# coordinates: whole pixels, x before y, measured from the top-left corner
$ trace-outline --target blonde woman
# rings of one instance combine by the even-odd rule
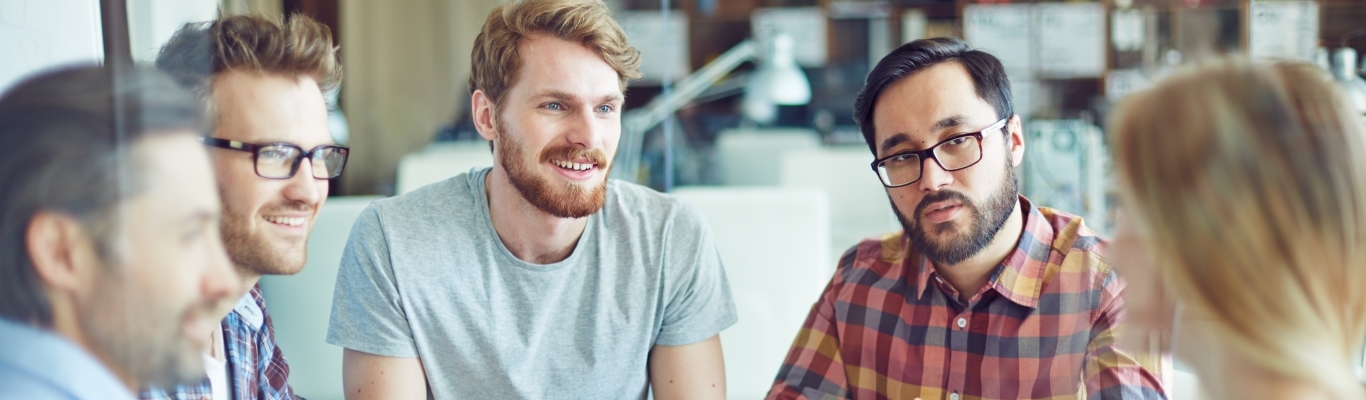
[[[1193,367],[1207,396],[1217,399],[1366,399],[1354,371],[1366,331],[1366,124],[1330,83],[1330,77],[1308,64],[1221,59],[1181,70],[1152,89],[1133,95],[1118,110],[1110,125],[1123,207],[1113,255],[1119,271],[1129,280],[1129,331],[1151,348],[1174,348],[1176,357]]]

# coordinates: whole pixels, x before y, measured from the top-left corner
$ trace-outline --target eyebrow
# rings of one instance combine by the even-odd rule
[[[967,118],[963,115],[955,115],[941,119],[931,126],[930,131],[939,131],[950,128],[961,126],[966,122]],[[902,133],[897,133],[882,143],[880,147],[881,151],[885,152],[898,145],[908,142],[910,139],[909,135]]]
[[[539,92],[535,97],[536,98],[547,97],[563,101],[570,101],[579,100],[578,96],[565,92],[554,90]],[[604,96],[601,98],[601,102],[606,103],[624,101],[624,97],[620,94],[613,93]]]

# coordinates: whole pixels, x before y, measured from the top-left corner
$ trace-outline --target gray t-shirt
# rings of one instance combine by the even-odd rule
[[[591,217],[571,256],[558,263],[546,265],[526,263],[514,257],[497,237],[492,225],[484,183],[489,169],[476,169],[402,196],[376,201],[362,213],[352,229],[338,275],[327,342],[358,351],[390,357],[421,357],[432,396],[438,399],[644,398],[646,392],[648,355],[653,345],[686,345],[707,339],[736,322],[737,316],[718,250],[700,212],[670,196],[636,185],[609,179],[606,205]]]

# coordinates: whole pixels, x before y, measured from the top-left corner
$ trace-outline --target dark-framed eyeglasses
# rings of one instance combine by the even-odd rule
[[[873,161],[870,165],[885,187],[892,188],[905,186],[916,182],[921,178],[923,170],[923,161],[928,158],[935,161],[945,171],[955,171],[973,166],[982,159],[982,147],[981,142],[985,134],[1004,129],[1009,117],[996,122],[981,131],[957,134],[924,150],[899,152]]]
[[[306,152],[299,146],[288,143],[272,143],[254,144],[209,137],[201,137],[201,141],[207,145],[213,147],[252,153],[255,172],[260,177],[271,179],[285,179],[292,178],[304,159],[309,159],[315,179],[331,179],[340,176],[346,164],[349,154],[349,148],[344,146],[326,145],[316,147]]]

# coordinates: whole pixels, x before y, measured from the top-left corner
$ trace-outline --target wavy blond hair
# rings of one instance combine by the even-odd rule
[[[550,35],[564,40],[581,44],[597,53],[619,75],[619,87],[624,92],[630,79],[639,78],[640,52],[628,43],[624,32],[612,17],[609,8],[600,0],[513,0],[494,9],[488,16],[474,43],[471,56],[471,74],[469,85],[471,91],[482,90],[497,106],[501,106],[505,91],[513,86],[522,63],[518,45],[523,38],[539,34]]]
[[[1132,96],[1120,108],[1110,124],[1118,179],[1127,185],[1123,199],[1142,216],[1140,232],[1170,293],[1208,317],[1223,348],[1274,374],[1315,385],[1343,399],[1364,397],[1351,367],[1366,334],[1366,120],[1354,113],[1327,74],[1308,64],[1293,62],[1255,62],[1237,58],[1221,58],[1183,69],[1152,89]]]

